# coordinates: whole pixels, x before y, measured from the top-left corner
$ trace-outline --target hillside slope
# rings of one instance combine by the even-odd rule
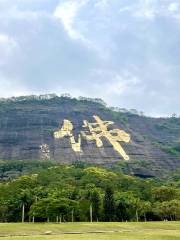
[[[79,100],[65,96],[59,97],[52,95],[38,97],[34,96],[8,99],[0,101],[0,159],[7,160],[27,160],[36,159],[53,160],[64,163],[71,163],[77,161],[106,165],[112,165],[118,162],[127,172],[141,176],[149,176],[160,175],[169,171],[173,171],[180,167],[180,118],[151,118],[137,115],[131,112],[123,111],[118,112],[108,108],[99,100],[91,100],[83,99]],[[101,125],[98,123],[102,120]],[[129,158],[129,161],[124,160]],[[107,121],[113,121],[114,123]]]

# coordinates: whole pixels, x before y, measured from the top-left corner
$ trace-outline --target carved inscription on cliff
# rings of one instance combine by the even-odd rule
[[[73,125],[70,120],[65,119],[61,128],[54,132],[54,136],[56,139],[60,139],[66,136],[69,137],[71,146],[72,146],[73,151],[77,152],[82,153],[83,151],[81,147],[81,138],[83,137],[89,141],[95,141],[97,147],[99,148],[103,147],[102,137],[105,137],[110,143],[113,146],[114,150],[118,152],[121,157],[125,160],[129,160],[129,156],[128,155],[123,148],[120,143],[121,142],[129,143],[130,141],[130,134],[129,134],[124,131],[120,129],[116,129],[110,130],[109,131],[108,126],[114,124],[114,122],[110,121],[103,121],[100,117],[96,116],[92,116],[95,120],[96,121],[92,123],[84,119],[84,123],[82,127],[86,130],[80,132],[78,135],[78,140],[76,141],[74,136],[73,133]]]

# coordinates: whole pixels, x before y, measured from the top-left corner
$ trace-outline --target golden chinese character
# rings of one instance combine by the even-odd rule
[[[130,140],[130,135],[125,132],[125,131],[118,129],[108,130],[108,126],[114,124],[114,122],[110,121],[103,121],[97,116],[93,116],[96,121],[96,123],[89,123],[89,122],[85,120],[84,123],[83,127],[87,127],[89,130],[91,134],[89,135],[88,135],[84,132],[82,132],[82,135],[88,140],[95,140],[96,142],[97,147],[102,147],[103,145],[103,141],[102,143],[101,137],[106,137],[112,145],[115,150],[125,159],[123,160],[129,160],[129,157],[121,146],[119,142],[124,142],[128,143]]]
[[[54,136],[57,140],[58,139],[62,138],[66,136],[70,137],[70,141],[72,148],[75,152],[81,152],[81,137],[79,133],[78,138],[78,142],[76,142],[74,137],[73,134],[73,124],[68,120],[64,120],[62,128],[55,132],[54,131]]]

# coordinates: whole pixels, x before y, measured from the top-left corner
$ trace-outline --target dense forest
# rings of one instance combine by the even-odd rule
[[[93,165],[76,162],[70,165],[60,165],[54,162],[36,161],[0,161],[0,173],[1,177],[0,188],[0,222],[18,222],[22,221],[43,222],[93,221],[140,221],[163,220],[180,220],[180,172],[177,172],[167,179],[149,178],[145,179],[123,174],[118,165],[111,168],[104,168]],[[19,174],[10,177],[2,177],[13,171]]]

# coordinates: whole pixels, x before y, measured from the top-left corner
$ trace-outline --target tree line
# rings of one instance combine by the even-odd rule
[[[63,222],[86,221],[141,221],[164,220],[180,220],[180,172],[167,180],[155,179],[142,179],[137,177],[125,175],[114,168],[113,170],[95,166],[88,166],[80,163],[76,163],[71,165],[51,165],[42,163],[42,168],[38,167],[38,171],[30,172],[25,174],[14,179],[7,180],[0,183],[0,222],[18,222],[22,221],[41,222]],[[25,162],[21,162],[23,166],[27,164]],[[18,168],[20,168],[20,163],[17,163]],[[16,168],[16,163],[13,167]]]

